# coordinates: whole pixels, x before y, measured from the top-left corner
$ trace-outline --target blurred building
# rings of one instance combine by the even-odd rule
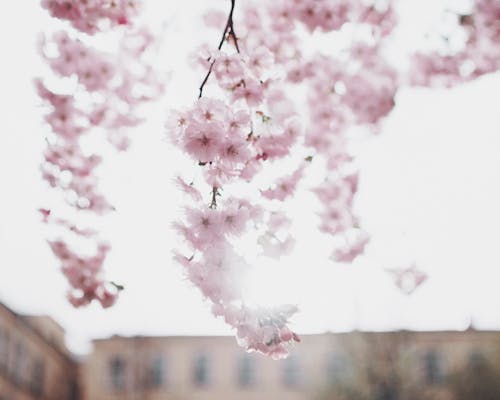
[[[287,360],[275,361],[259,354],[247,354],[237,344],[233,337],[174,337],[116,337],[94,340],[92,352],[78,363],[64,347],[64,330],[47,316],[21,316],[0,303],[0,400],[270,400],[500,400],[500,332],[475,330],[439,332],[359,332],[304,335]]]
[[[64,346],[64,330],[54,320],[47,316],[25,316],[17,314],[0,302],[0,400],[77,400],[77,364]]]
[[[331,400],[349,399],[384,400],[452,400],[456,398],[451,378],[455,376],[466,366],[478,360],[487,360],[498,380],[500,376],[500,332],[475,331],[471,329],[463,332],[394,332],[380,333],[358,332],[335,334],[305,335],[287,360],[275,361],[261,355],[244,353],[233,337],[114,337],[94,341],[94,350],[82,364],[81,379],[84,400],[116,400],[120,399],[155,400],[282,400],[306,399]],[[500,399],[499,389],[489,400]],[[469,400],[482,400],[472,396]]]

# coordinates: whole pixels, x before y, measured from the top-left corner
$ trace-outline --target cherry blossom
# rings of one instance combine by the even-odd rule
[[[415,264],[408,267],[404,267],[393,269],[386,269],[393,277],[396,286],[400,289],[402,293],[406,295],[410,295],[422,284],[429,278],[426,273],[418,269]]]
[[[485,74],[497,71],[500,67],[500,30],[499,26],[500,14],[500,4],[494,0],[475,0],[473,8],[470,14],[462,15],[456,12],[456,28],[466,33],[467,37],[462,49],[458,51],[451,50],[447,53],[439,52],[417,52],[414,57],[412,73],[409,79],[414,85],[433,86],[444,86],[448,87],[477,78]]]
[[[208,64],[201,58],[200,66],[209,69],[200,88],[200,98],[187,110],[172,113],[167,124],[167,133],[173,142],[185,152],[203,172],[204,181],[197,184],[212,189],[208,204],[192,196],[195,205],[186,208],[184,219],[174,224],[174,228],[180,233],[186,246],[184,252],[176,251],[173,256],[184,268],[189,279],[212,304],[213,313],[235,328],[239,342],[250,351],[259,351],[277,358],[285,356],[289,344],[300,339],[287,327],[288,319],[297,309],[291,305],[273,309],[250,308],[245,304],[238,282],[249,266],[244,257],[236,251],[233,242],[247,233],[252,225],[264,231],[255,245],[261,247],[264,255],[289,252],[293,239],[289,238],[282,247],[274,246],[273,252],[263,239],[280,240],[265,226],[273,220],[273,228],[277,229],[276,217],[271,217],[270,211],[229,193],[230,185],[239,182],[252,186],[252,178],[265,164],[285,157],[300,135],[297,117],[290,104],[282,112],[274,113],[285,97],[280,90],[280,82],[265,78],[264,71],[274,63],[271,51],[260,46],[254,54],[243,37],[236,37],[233,22],[234,0],[222,41]],[[302,176],[302,166],[290,178],[284,177],[277,179],[278,191],[283,191],[288,184],[285,195],[277,194],[277,199],[291,194]],[[214,83],[226,94],[223,98],[204,97],[205,86]],[[232,43],[235,53],[229,53],[221,47],[226,40]],[[262,191],[262,198],[272,198],[270,192]],[[192,192],[191,188],[181,185],[184,192]],[[196,187],[197,193],[204,192]]]
[[[367,251],[370,237],[357,213],[356,200],[360,180],[353,143],[361,136],[379,134],[395,106],[397,92],[403,85],[452,86],[500,69],[500,6],[496,0],[475,0],[469,14],[456,14],[456,27],[466,38],[461,49],[413,52],[410,71],[402,71],[385,55],[398,22],[393,0],[291,0],[230,2],[229,14],[210,9],[204,17],[205,25],[223,32],[219,45],[203,44],[192,58],[201,70],[198,98],[185,108],[170,109],[165,128],[171,143],[191,160],[193,168],[174,179],[184,196],[183,214],[172,224],[180,239],[173,256],[191,282],[211,304],[212,313],[234,328],[239,343],[249,351],[256,351],[278,358],[287,357],[290,345],[301,340],[289,327],[298,307],[288,304],[273,308],[249,306],[241,294],[246,272],[252,267],[248,255],[241,252],[241,241],[253,246],[253,256],[278,260],[294,251],[293,218],[286,214],[286,206],[302,189],[310,190],[318,200],[310,206],[319,218],[319,230],[330,239],[332,261],[349,265]],[[164,88],[145,56],[155,39],[147,29],[131,29],[132,19],[140,13],[141,0],[42,0],[42,6],[54,17],[67,21],[80,33],[62,31],[40,39],[40,53],[55,75],[77,86],[77,92],[60,92],[45,80],[36,80],[36,89],[46,108],[45,121],[50,128],[42,165],[42,177],[52,187],[60,190],[71,209],[98,216],[115,210],[99,187],[98,177],[103,155],[84,147],[84,137],[106,135],[109,143],[119,151],[129,147],[128,129],[141,123],[138,106],[159,96]],[[92,228],[79,225],[50,206],[39,210],[43,221],[70,235],[48,240],[70,285],[69,301],[79,307],[97,299],[105,308],[115,303],[120,286],[106,281],[103,266],[111,246]],[[305,35],[340,34],[348,29],[352,41],[336,52],[316,51],[303,46]],[[414,266],[390,270],[403,293],[410,294],[428,277]],[[107,53],[89,46],[86,36],[114,28],[122,37],[116,53]],[[81,254],[70,243],[69,237],[92,242],[94,253]],[[308,184],[308,166],[324,165],[320,183]]]
[[[53,17],[64,20],[68,20],[73,26],[80,31],[92,34],[104,29],[119,25],[129,24],[132,18],[136,16],[140,8],[142,2],[139,0],[88,0],[84,1],[78,0],[42,0],[41,4]]]
[[[46,106],[45,121],[51,129],[45,140],[47,144],[41,169],[43,177],[51,187],[61,190],[68,205],[74,210],[101,215],[115,210],[99,188],[98,169],[102,161],[102,155],[88,151],[82,144],[84,136],[106,134],[108,142],[118,150],[123,151],[129,146],[128,129],[139,124],[141,119],[135,110],[143,103],[158,97],[163,89],[163,83],[159,81],[152,67],[146,60],[145,55],[153,42],[153,36],[145,29],[136,29],[122,32],[117,54],[102,52],[91,47],[72,33],[60,30],[49,37],[41,36],[39,43],[40,54],[56,76],[77,80],[78,93],[61,92],[54,90],[42,79],[36,79],[35,84],[39,96]],[[62,270],[72,287],[67,298],[76,307],[88,305],[93,299],[99,301],[103,307],[109,307],[115,303],[120,287],[104,280],[103,264],[110,247],[93,228],[77,225],[66,218],[54,217],[50,209],[42,209],[43,222],[62,229],[60,236],[49,242],[54,254],[60,261]],[[41,5],[57,18],[69,20],[75,28],[83,32],[93,34],[100,30],[129,23],[131,18],[138,10],[138,3],[101,0],[85,1],[57,1],[43,0]],[[84,256],[70,249],[69,242],[73,238],[92,243],[96,250],[96,255]]]

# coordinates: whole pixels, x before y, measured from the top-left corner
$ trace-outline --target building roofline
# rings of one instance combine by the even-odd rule
[[[304,333],[306,334],[297,333],[302,337],[318,337],[330,335],[335,336],[341,336],[355,334],[395,334],[399,333],[418,334],[434,334],[438,333],[443,334],[461,334],[473,332],[479,334],[500,334],[500,330],[486,330],[472,329],[468,328],[461,330],[452,330],[448,329],[442,330],[410,330],[406,329],[379,331],[366,331],[356,330],[337,332],[327,331],[320,333]],[[177,335],[123,335],[115,334],[111,336],[91,339],[93,343],[103,342],[111,340],[156,340],[171,339],[175,340],[190,339],[208,339],[233,338],[233,335],[199,335],[195,334]]]
[[[28,322],[25,318],[30,316],[18,313],[13,310],[2,301],[0,301],[0,308],[2,308],[12,315],[16,320],[19,323],[26,329],[43,342],[60,356],[66,360],[71,362],[75,361],[72,356],[72,352],[65,352],[58,347],[49,341],[48,341],[46,337]],[[64,330],[65,329],[51,317],[49,317],[50,319]]]
[[[46,318],[50,320],[56,327],[60,329],[65,333],[66,331],[64,327],[57,321],[51,316],[47,314],[17,314],[21,316],[21,317],[30,318]]]

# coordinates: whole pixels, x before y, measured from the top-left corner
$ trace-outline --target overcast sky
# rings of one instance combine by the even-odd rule
[[[313,209],[297,214],[300,226],[297,251],[277,266],[257,273],[253,283],[254,300],[267,303],[290,302],[299,304],[300,312],[292,321],[298,332],[342,331],[352,329],[464,329],[472,318],[477,328],[500,329],[500,263],[498,231],[500,224],[500,112],[500,74],[494,74],[451,90],[404,89],[398,94],[396,108],[384,124],[383,133],[358,145],[361,183],[357,206],[363,225],[373,237],[365,256],[351,266],[336,265],[326,259],[330,250],[327,240],[314,231]],[[114,247],[106,266],[108,277],[127,286],[116,306],[106,311],[95,305],[75,311],[65,300],[66,283],[45,241],[47,233],[35,210],[45,205],[50,196],[38,173],[45,133],[31,80],[43,69],[34,49],[37,33],[51,22],[35,4],[18,1],[0,6],[0,48],[3,52],[0,67],[0,106],[3,123],[0,140],[0,300],[19,312],[50,314],[67,329],[70,348],[83,352],[89,339],[114,334],[232,334],[222,322],[214,319],[198,293],[184,278],[179,267],[171,262],[171,252],[176,240],[169,223],[178,215],[181,198],[171,183],[172,176],[180,168],[176,154],[162,136],[166,105],[194,100],[199,79],[185,72],[187,52],[203,40],[196,21],[206,0],[193,0],[164,6],[165,10],[153,10],[152,24],[167,21],[162,61],[173,70],[165,104],[156,106],[148,123],[133,133],[133,147],[129,153],[111,157],[102,170],[102,185],[120,212],[109,218],[105,230]],[[430,278],[412,297],[404,297],[384,270],[414,261]],[[419,37],[419,21],[428,21],[444,2],[401,0],[405,39]],[[293,207],[301,211],[312,197],[305,193]]]

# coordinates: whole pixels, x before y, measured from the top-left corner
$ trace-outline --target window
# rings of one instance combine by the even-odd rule
[[[110,360],[109,367],[110,376],[111,384],[111,388],[114,390],[121,390],[125,389],[125,373],[126,365],[124,360],[119,357],[115,357]]]
[[[475,368],[479,367],[483,365],[487,362],[485,356],[479,351],[477,350],[473,350],[475,351],[471,351],[468,355],[468,365],[473,368]]]
[[[247,387],[255,385],[255,359],[249,355],[245,354],[239,359],[238,372],[238,380],[239,386],[243,387]]]
[[[377,383],[374,393],[374,399],[377,400],[397,400],[398,398],[398,393],[397,386],[394,385],[389,382],[382,381],[382,382]]]
[[[209,358],[203,354],[196,357],[194,365],[194,383],[198,386],[204,386],[208,385],[209,381]]]
[[[24,347],[21,342],[17,342],[14,348],[12,360],[12,375],[14,380],[17,384],[21,384],[24,377],[25,356],[25,352]]]
[[[331,353],[328,357],[327,361],[326,370],[328,382],[334,384],[345,383],[353,379],[353,367],[352,362],[349,356],[341,352],[337,353]]]
[[[295,387],[300,385],[301,381],[300,371],[298,359],[294,356],[290,356],[283,361],[283,380],[285,385],[291,387]]]
[[[157,388],[161,387],[164,383],[165,368],[164,364],[164,360],[162,356],[158,356],[152,359],[150,370],[150,375],[148,380],[149,382],[149,386],[153,388]]]
[[[444,367],[443,362],[439,354],[435,351],[428,351],[424,356],[424,364],[425,382],[428,384],[436,384],[441,383],[444,379]]]
[[[80,393],[79,388],[77,382],[73,381],[72,382],[68,382],[68,394],[67,399],[70,400],[77,400],[80,398],[79,393]]]
[[[43,361],[39,359],[34,362],[32,367],[31,376],[31,389],[32,393],[36,396],[42,396],[44,390],[45,372],[45,365]]]
[[[9,351],[9,336],[7,331],[2,329],[0,329],[0,371],[5,370],[6,370],[8,365]]]

